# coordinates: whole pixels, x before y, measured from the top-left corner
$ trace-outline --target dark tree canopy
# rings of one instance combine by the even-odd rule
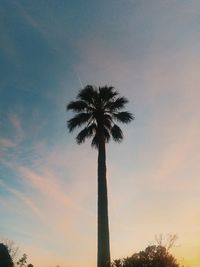
[[[112,86],[96,87],[88,85],[81,90],[77,96],[77,101],[71,101],[67,106],[67,110],[71,110],[77,114],[67,122],[68,127],[70,132],[78,127],[85,126],[79,133],[76,138],[77,143],[80,144],[84,142],[88,138],[92,137],[92,146],[98,148],[100,139],[103,133],[104,140],[107,144],[112,136],[114,141],[121,142],[123,138],[123,134],[121,129],[115,122],[125,123],[129,123],[134,117],[130,112],[126,111],[121,111],[125,108],[125,104],[129,101],[124,97],[120,97],[117,91]]]
[[[143,251],[138,252],[140,253],[136,253],[129,257],[122,259],[115,260],[112,265],[112,267],[180,267],[175,258],[169,253],[165,247],[161,246],[157,246],[153,245],[154,246],[149,246]]]
[[[11,257],[8,251],[7,245],[6,247],[3,243],[0,243],[0,266],[5,267],[14,267],[14,265]]]

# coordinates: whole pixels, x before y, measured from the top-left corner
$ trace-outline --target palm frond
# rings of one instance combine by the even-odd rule
[[[71,110],[75,112],[80,112],[85,111],[88,107],[87,103],[81,100],[76,100],[78,101],[71,101],[67,106],[67,110]]]
[[[111,133],[114,141],[119,142],[121,142],[123,139],[123,135],[122,131],[118,125],[114,124],[112,128],[111,129]]]
[[[125,97],[119,97],[113,101],[109,101],[105,106],[105,108],[111,111],[112,112],[119,110],[124,108],[125,104],[129,102],[128,101]]]
[[[97,134],[95,134],[92,140],[91,145],[93,147],[97,149],[99,147],[99,143],[98,139]]]
[[[109,128],[108,130],[105,126],[103,129],[103,134],[105,142],[108,143],[110,139],[110,133]],[[91,143],[92,147],[97,148],[98,148],[99,144],[99,140],[97,132],[96,132],[93,138]]]
[[[130,122],[135,118],[133,114],[129,112],[125,111],[123,112],[113,113],[113,115],[114,119],[115,119],[120,122],[124,123],[128,123]]]
[[[110,86],[105,86],[103,87],[99,87],[99,95],[102,101],[105,103],[111,100],[116,96],[118,95],[118,92],[116,91],[114,91],[114,87]]]
[[[91,85],[87,85],[84,89],[80,90],[79,94],[77,95],[77,99],[83,100],[84,101],[88,104],[94,104],[95,99],[98,98],[98,94],[96,89]]]
[[[112,117],[108,114],[104,114],[103,119],[103,123],[109,130],[111,128],[112,122]]]
[[[110,139],[110,133],[109,128],[108,130],[105,126],[104,129],[104,138],[106,143],[108,143]]]
[[[80,113],[78,114],[71,119],[67,121],[67,125],[69,129],[70,132],[74,130],[76,127],[80,127],[82,125],[86,123],[90,120],[91,116],[91,114],[89,113]]]
[[[84,142],[86,138],[90,138],[93,134],[93,133],[96,129],[96,125],[94,123],[92,124],[91,125],[86,127],[77,135],[76,140],[78,144],[80,144]]]

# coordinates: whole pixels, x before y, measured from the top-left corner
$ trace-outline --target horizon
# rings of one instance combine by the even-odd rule
[[[96,265],[97,249],[97,153],[88,140],[81,146],[77,145],[75,139],[77,131],[71,134],[67,130],[66,121],[70,119],[72,114],[66,111],[66,104],[75,99],[79,90],[88,84],[99,86],[113,85],[120,95],[128,98],[127,110],[135,115],[135,120],[129,125],[121,125],[124,136],[123,142],[118,144],[111,141],[107,146],[107,174],[111,255],[112,259],[129,256],[155,242],[155,235],[178,234],[177,245],[170,251],[185,266],[200,267],[200,243],[199,239],[200,209],[200,173],[199,164],[200,132],[199,83],[200,52],[199,48],[200,2],[196,0],[147,1],[143,0],[77,1],[48,1],[2,0],[0,4],[1,30],[0,55],[0,174],[0,236],[13,240],[23,253],[28,254],[28,261],[36,267],[48,267],[58,265],[62,267],[91,267]]]

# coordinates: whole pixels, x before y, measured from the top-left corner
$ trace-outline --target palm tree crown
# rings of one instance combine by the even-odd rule
[[[85,125],[85,126],[79,133],[76,138],[77,143],[80,144],[84,142],[88,138],[93,137],[91,145],[97,148],[99,147],[100,139],[103,138],[105,143],[109,142],[111,136],[115,142],[121,142],[123,138],[123,134],[121,128],[114,122],[128,123],[135,118],[132,114],[127,111],[121,111],[125,106],[128,101],[125,97],[120,97],[118,92],[113,89],[115,88],[111,86],[97,87],[99,88],[89,85],[81,90],[77,96],[77,101],[71,101],[67,106],[67,110],[71,110],[77,114],[67,122],[68,127],[70,132],[76,128]]]

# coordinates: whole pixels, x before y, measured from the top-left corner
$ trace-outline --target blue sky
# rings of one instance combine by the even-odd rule
[[[111,142],[107,149],[111,244],[112,258],[122,257],[144,248],[154,240],[155,234],[162,234],[174,233],[179,235],[178,246],[173,251],[178,258],[192,267],[198,267],[200,262],[199,253],[200,244],[198,240],[200,218],[199,177],[200,119],[199,100],[200,35],[200,4],[198,0],[172,0],[166,1],[154,0],[66,1],[18,1],[2,0],[0,4],[0,30],[1,34],[0,49],[0,187],[0,235],[14,240],[28,256],[33,265],[40,267],[59,264],[64,267],[93,266],[96,261],[96,151],[90,148],[89,142],[79,147],[75,144],[74,135],[69,135],[65,125],[71,114],[66,112],[66,104],[75,97],[79,89],[87,84],[99,85],[112,84],[120,93],[129,99],[128,109],[135,114],[136,118],[133,124],[123,127],[125,138],[121,145]]]

